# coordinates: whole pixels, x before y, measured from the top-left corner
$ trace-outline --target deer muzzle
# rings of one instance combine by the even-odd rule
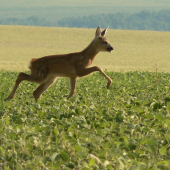
[[[114,50],[114,48],[112,46],[107,48],[108,52],[112,52],[110,51]]]

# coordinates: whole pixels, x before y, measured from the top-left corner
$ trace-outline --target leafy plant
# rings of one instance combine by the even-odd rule
[[[74,97],[67,101],[66,97],[69,92],[69,80],[64,78],[60,79],[50,88],[43,95],[39,102],[35,103],[32,93],[36,86],[34,83],[23,82],[19,88],[15,98],[10,101],[2,101],[13,87],[14,79],[18,73],[14,72],[6,72],[0,72],[1,103],[0,118],[0,165],[4,169],[106,169],[126,169],[130,170],[137,169],[141,170],[148,169],[156,170],[157,169],[164,169],[168,170],[170,166],[170,137],[169,133],[170,129],[170,95],[169,93],[170,73],[158,73],[155,77],[155,73],[145,72],[130,72],[122,73],[108,72],[109,76],[113,78],[113,84],[109,90],[106,89],[106,82],[100,74],[96,73],[79,80],[77,86],[77,92]],[[159,75],[159,82],[156,80]]]

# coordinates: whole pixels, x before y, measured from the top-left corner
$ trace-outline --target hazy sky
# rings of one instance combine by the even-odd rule
[[[5,8],[10,7],[20,7],[24,6],[31,7],[45,7],[61,5],[69,6],[78,5],[88,5],[86,6],[93,5],[99,6],[103,5],[110,6],[108,5],[125,6],[139,6],[137,5],[146,6],[153,6],[157,5],[170,7],[170,0],[0,0],[0,6]]]
[[[149,10],[153,10],[170,9],[170,0],[0,0],[0,19],[4,19],[12,17],[15,18],[27,18],[31,16],[34,16],[42,18],[49,20],[58,20],[65,17],[73,17],[97,14],[111,13],[120,12],[138,12],[145,9]]]

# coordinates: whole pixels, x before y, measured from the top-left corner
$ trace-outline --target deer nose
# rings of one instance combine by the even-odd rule
[[[114,49],[113,48],[111,45],[110,47],[106,49],[110,52]]]

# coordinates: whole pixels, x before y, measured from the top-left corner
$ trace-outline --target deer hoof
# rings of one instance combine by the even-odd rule
[[[112,82],[112,80],[108,82],[107,85],[107,89],[111,86]]]
[[[10,96],[6,98],[3,100],[6,101],[11,99],[14,98]]]

